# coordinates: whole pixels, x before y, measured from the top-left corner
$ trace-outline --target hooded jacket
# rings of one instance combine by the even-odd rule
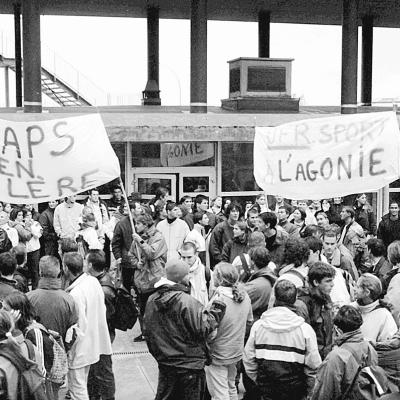
[[[396,240],[400,240],[400,217],[396,220],[390,220],[390,214],[385,214],[382,218],[381,222],[379,224],[377,234],[378,239],[382,239],[386,247],[391,243]]]
[[[337,344],[324,361],[318,371],[316,383],[311,400],[337,400],[341,399],[343,394],[351,384],[364,357],[367,366],[376,366],[378,363],[377,353],[372,347],[364,338],[360,330],[344,333],[337,341]],[[354,385],[347,398],[358,400],[364,399],[357,389],[359,385]],[[357,358],[348,350],[350,347]]]
[[[149,350],[159,365],[184,369],[202,370],[206,362],[206,340],[209,334],[216,328],[223,317],[225,309],[224,304],[219,301],[218,308],[212,306],[208,311],[195,299],[189,293],[190,289],[186,286],[172,282],[163,277],[155,286],[157,291],[150,296],[148,300],[144,317],[144,332]]]
[[[264,397],[270,399],[300,399],[311,392],[314,382],[314,375],[316,370],[321,363],[321,359],[318,350],[316,336],[311,326],[287,307],[275,307],[263,313],[260,319],[253,324],[245,349],[243,360],[247,375],[257,383]]]

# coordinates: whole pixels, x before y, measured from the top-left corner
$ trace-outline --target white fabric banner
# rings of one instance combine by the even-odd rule
[[[396,114],[392,112],[378,112],[305,120],[286,124],[276,127],[256,127],[254,145],[254,174],[257,184],[268,194],[280,195],[290,199],[321,199],[377,190],[399,178],[400,174],[400,134]]]
[[[20,122],[0,120],[0,201],[18,204],[45,202],[85,191],[106,183],[120,176],[120,167],[118,159],[112,148],[100,116],[95,114],[76,117],[41,121]]]

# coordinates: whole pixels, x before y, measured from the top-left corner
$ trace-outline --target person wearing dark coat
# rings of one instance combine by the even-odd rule
[[[392,201],[389,206],[389,213],[383,216],[381,222],[379,223],[377,235],[378,238],[382,240],[387,248],[393,241],[400,239],[400,228],[399,207],[399,203]]]
[[[44,249],[44,255],[58,256],[58,236],[54,229],[54,211],[58,204],[58,201],[48,201],[48,208],[40,214],[39,218],[39,222],[43,230],[43,233],[41,239]]]
[[[232,263],[235,258],[239,255],[247,252],[248,248],[248,234],[246,233],[247,227],[247,223],[243,221],[238,221],[233,228],[233,233],[234,237],[230,240],[223,246],[222,255],[222,261],[229,262],[227,263]]]
[[[151,295],[147,303],[144,318],[144,332],[149,350],[158,363],[159,372],[156,399],[202,400],[204,395],[205,377],[204,368],[207,360],[206,339],[218,326],[224,315],[226,306],[222,301],[214,300],[206,310],[202,304],[190,295],[189,278],[189,266],[181,260],[171,258],[166,265],[166,278],[162,278],[155,284],[156,292]]]
[[[370,235],[375,236],[376,234],[377,226],[376,222],[376,218],[371,206],[367,203],[367,197],[365,193],[360,193],[356,198],[354,204],[355,217],[355,221],[362,227],[366,235]]]
[[[120,265],[121,271],[121,277],[123,285],[129,292],[131,288],[133,283],[134,269],[128,254],[133,240],[132,235],[133,232],[129,217],[125,216],[117,223],[114,229],[113,237],[111,243],[112,252],[116,260]]]
[[[5,252],[0,254],[0,301],[4,299],[8,295],[13,292],[17,291],[16,287],[17,283],[13,278],[13,274],[15,273],[17,266],[17,262],[15,257],[9,252]]]

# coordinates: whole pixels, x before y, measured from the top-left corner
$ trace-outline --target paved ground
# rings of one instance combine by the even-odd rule
[[[126,332],[117,331],[117,335],[113,345],[113,367],[116,383],[116,400],[130,400],[133,398],[136,400],[153,400],[155,396],[157,386],[158,372],[157,364],[153,358],[149,353],[145,342],[134,343],[133,338],[137,336],[140,331],[137,325],[133,329]]]

